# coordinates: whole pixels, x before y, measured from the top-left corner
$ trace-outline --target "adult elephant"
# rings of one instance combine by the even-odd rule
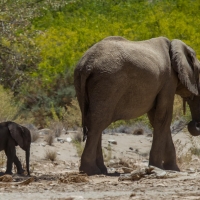
[[[146,113],[154,130],[153,133],[153,140],[150,153],[149,164],[158,167],[162,169],[179,171],[176,161],[176,157],[175,148],[171,137],[170,126],[172,120],[173,104],[175,94],[179,94],[189,104],[192,116],[192,120],[188,126],[189,132],[193,135],[199,135],[200,131],[198,127],[200,120],[200,100],[199,96],[200,92],[199,78],[200,64],[195,54],[195,51],[180,40],[175,39],[171,41],[164,37],[153,38],[149,40],[135,42],[127,40],[122,37],[108,37],[94,45],[85,53],[77,65],[74,72],[74,83],[82,115],[82,123],[84,135],[87,140],[81,159],[80,170],[90,175],[108,172],[104,164],[101,145],[101,133],[112,122],[123,119],[126,120],[140,116]]]
[[[22,167],[21,163],[16,155],[16,151],[15,146],[19,145],[26,153],[26,166],[28,175],[30,175],[29,166],[30,152],[31,136],[30,132],[27,128],[13,122],[7,121],[9,122],[4,122],[0,123],[0,151],[4,150],[7,157],[7,161],[6,174],[12,174],[12,167],[13,161],[16,166],[18,175],[19,174],[23,174],[24,171]]]

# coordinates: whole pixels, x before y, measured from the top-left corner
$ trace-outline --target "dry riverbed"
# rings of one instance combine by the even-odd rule
[[[59,142],[56,138],[52,146],[46,144],[42,135],[36,142],[32,143],[31,150],[31,178],[26,176],[19,176],[15,174],[11,177],[11,180],[0,180],[0,199],[4,200],[19,199],[24,199],[28,200],[37,199],[57,199],[61,200],[84,199],[110,199],[108,200],[128,199],[200,199],[200,162],[198,152],[199,137],[191,138],[187,132],[188,131],[184,131],[172,136],[176,146],[179,165],[181,169],[180,173],[160,171],[157,174],[152,171],[152,173],[141,175],[141,171],[148,167],[148,154],[151,146],[152,136],[145,134],[140,135],[124,134],[119,133],[115,134],[103,134],[103,150],[109,173],[107,176],[99,175],[87,177],[86,175],[79,175],[78,170],[80,158],[77,154],[76,148],[69,138],[73,138],[73,132],[61,135]],[[45,160],[45,151],[50,150],[57,152],[57,157],[55,161]],[[24,160],[24,153],[21,149],[17,147],[17,153],[22,160]],[[191,151],[190,147],[195,147],[195,151]],[[2,167],[1,171],[5,170],[5,167]],[[133,174],[136,175],[133,179]]]

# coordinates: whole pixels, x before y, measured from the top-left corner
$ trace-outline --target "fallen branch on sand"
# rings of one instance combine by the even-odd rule
[[[13,182],[12,183],[13,179],[11,175],[3,175],[5,176],[1,176],[0,179],[0,186],[14,186],[12,185],[16,186],[23,185],[27,185],[34,181],[35,178],[33,177],[31,177],[21,182]]]

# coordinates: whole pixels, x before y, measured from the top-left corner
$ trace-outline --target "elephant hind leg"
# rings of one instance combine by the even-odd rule
[[[99,138],[99,133],[95,135],[94,132],[94,131],[89,130],[87,136],[87,138],[84,150],[81,157],[81,164],[79,170],[80,172],[85,173],[88,175],[90,175],[101,174],[101,170],[98,167],[96,163],[96,156],[97,146]]]
[[[87,138],[85,146],[83,153],[81,157],[81,164],[79,170],[90,175],[98,174],[107,173],[107,170],[104,164],[102,152],[101,142],[102,138],[102,131],[111,123],[108,117],[104,117],[106,112],[103,112],[103,108],[100,112],[93,112],[93,114],[89,113],[86,120],[87,122],[88,133],[87,134]],[[96,117],[98,116],[103,116],[101,117]]]
[[[22,168],[22,165],[17,156],[15,154],[14,161],[15,166],[16,164],[17,170],[18,175],[19,174],[23,174],[25,170]]]
[[[107,169],[104,163],[102,148],[102,133],[101,135],[98,142],[97,150],[96,159],[96,163],[98,167],[101,171],[102,174],[107,174]]]

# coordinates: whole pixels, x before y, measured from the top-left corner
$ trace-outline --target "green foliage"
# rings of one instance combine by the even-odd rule
[[[87,49],[100,40],[111,35],[119,35],[131,40],[143,40],[159,36],[165,36],[170,39],[177,38],[182,40],[194,48],[200,59],[200,0],[129,0],[125,1],[115,0],[78,0],[74,1],[68,0],[56,0],[52,1],[46,0],[39,1],[35,0],[22,0],[14,1],[10,0],[0,1],[0,67],[1,71],[0,78],[0,82],[5,87],[13,90],[18,100],[23,102],[23,110],[24,114],[29,113],[35,118],[35,123],[42,128],[48,121],[56,116],[62,120],[64,107],[71,105],[71,100],[75,95],[73,84],[73,69],[78,61]],[[135,120],[148,121],[145,115]],[[132,123],[134,119],[129,122],[116,122],[110,126],[117,124]]]
[[[64,109],[62,117],[63,120],[66,124],[68,128],[73,128],[80,127],[81,125],[81,113],[78,103],[77,99],[75,98],[76,99],[72,99],[71,104],[72,105],[67,106],[67,110],[65,111]]]
[[[0,85],[0,117],[0,121],[6,121],[11,120],[19,122],[21,121],[21,116],[19,115],[19,111],[20,105],[16,103],[13,99],[13,95],[10,91],[3,89],[4,88]]]

